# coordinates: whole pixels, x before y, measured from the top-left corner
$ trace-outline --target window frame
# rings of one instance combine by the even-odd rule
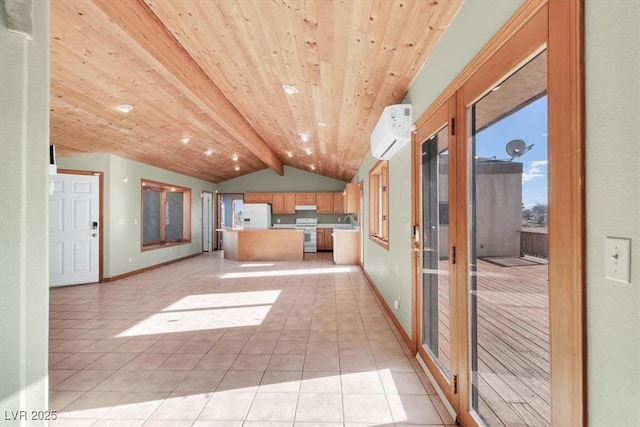
[[[141,179],[141,193],[140,205],[141,209],[140,230],[140,241],[141,251],[146,251],[191,243],[191,188],[145,179]],[[144,195],[145,191],[154,191],[160,193],[159,224],[165,224],[165,227],[160,227],[160,240],[147,243],[144,242],[144,220],[145,216]],[[167,195],[171,193],[182,193],[182,239],[166,240],[167,227],[166,222],[167,209],[166,211]]]
[[[389,251],[389,160],[380,160],[369,170],[369,239]]]

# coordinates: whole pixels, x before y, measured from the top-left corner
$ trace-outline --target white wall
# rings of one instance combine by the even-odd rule
[[[640,127],[640,1],[601,1],[589,0],[585,5],[586,49],[586,167],[587,225],[587,350],[588,372],[589,424],[593,426],[640,426]],[[605,262],[604,244],[607,236],[632,238],[632,262],[631,285],[605,279]]]
[[[59,168],[96,171],[104,172],[104,277],[108,278],[202,252],[202,200],[200,196],[203,191],[215,193],[216,185],[208,182],[113,155],[101,154],[58,158]],[[140,233],[141,199],[141,182],[142,178],[190,188],[191,192],[191,243],[141,252]],[[213,225],[217,224],[214,216]],[[126,176],[128,182],[123,182]],[[132,262],[128,261],[131,256]]]
[[[0,417],[2,426],[11,426],[19,424],[5,419],[5,411],[32,410],[47,410],[48,310],[48,159],[49,131],[49,1],[33,2],[34,40],[7,31],[4,2],[0,2],[0,185],[1,192],[0,219]]]
[[[430,58],[423,67],[411,86],[403,102],[413,104],[414,121],[427,109],[436,98],[485,45],[513,14],[521,4],[521,0],[465,1]],[[390,208],[390,247],[388,251],[366,238],[363,247],[365,263],[365,269],[376,285],[390,307],[394,306],[394,299],[399,296],[401,304],[399,309],[393,311],[407,333],[411,335],[411,254],[410,250],[411,228],[411,167],[410,163],[411,149],[407,144],[390,162],[389,168]],[[368,155],[352,182],[364,181],[364,230],[368,230],[368,208],[369,198],[368,173],[377,160]]]

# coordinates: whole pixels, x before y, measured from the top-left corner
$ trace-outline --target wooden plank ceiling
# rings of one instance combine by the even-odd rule
[[[417,0],[207,0],[51,0],[51,143],[56,145],[59,157],[87,153],[110,153],[216,183],[268,167],[282,174],[283,164],[346,181],[351,180],[369,151],[369,136],[384,106],[400,102],[413,80],[458,9],[462,0],[431,1]],[[299,92],[291,96],[283,91],[283,85],[294,85]],[[126,115],[115,108],[122,103],[134,106]],[[179,141],[186,136],[190,141],[185,144]]]

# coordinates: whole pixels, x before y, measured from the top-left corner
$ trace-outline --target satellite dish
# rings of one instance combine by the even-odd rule
[[[507,143],[505,147],[507,154],[511,157],[510,161],[517,157],[521,156],[532,148],[534,144],[527,146],[524,140],[518,139],[514,139]]]

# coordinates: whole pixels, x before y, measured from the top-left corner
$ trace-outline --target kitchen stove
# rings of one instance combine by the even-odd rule
[[[318,218],[297,218],[296,221],[296,228],[301,228],[304,232],[304,252],[317,252],[317,226]]]

